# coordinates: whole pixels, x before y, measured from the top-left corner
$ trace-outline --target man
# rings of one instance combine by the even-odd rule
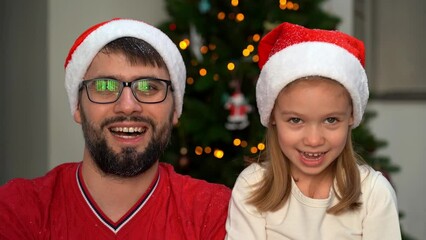
[[[65,62],[65,83],[74,120],[82,126],[85,142],[82,162],[62,164],[42,177],[33,180],[15,179],[0,188],[0,239],[223,239],[225,234],[224,226],[230,194],[230,190],[224,186],[210,183],[177,174],[170,165],[158,161],[168,143],[173,125],[177,123],[182,110],[185,81],[185,67],[179,51],[170,39],[158,29],[139,21],[127,19],[115,19],[93,26],[81,35],[73,45]]]

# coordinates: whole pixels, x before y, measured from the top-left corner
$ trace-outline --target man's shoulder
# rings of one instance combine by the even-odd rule
[[[6,195],[10,198],[16,198],[23,197],[21,198],[26,199],[31,195],[45,194],[45,193],[50,191],[55,185],[59,184],[60,180],[69,175],[71,171],[75,170],[77,166],[77,163],[64,163],[54,168],[48,172],[43,176],[32,179],[20,178],[16,178],[9,181],[7,183],[0,187],[0,197]]]
[[[175,190],[179,189],[178,191],[192,192],[194,194],[200,194],[198,195],[206,194],[224,198],[229,199],[231,192],[230,188],[222,184],[214,183],[209,182],[205,180],[194,178],[188,175],[184,175],[176,172],[175,171],[172,165],[164,163],[160,163],[160,172],[166,173],[168,181]]]
[[[160,178],[162,182],[161,187],[164,198],[169,202],[168,206],[178,206],[168,210],[171,212],[175,211],[179,216],[183,223],[191,222],[196,232],[207,239],[223,239],[225,232],[225,223],[228,210],[229,202],[231,195],[231,190],[227,186],[220,184],[207,182],[207,181],[194,178],[189,176],[176,173],[171,165],[162,163],[160,166]]]

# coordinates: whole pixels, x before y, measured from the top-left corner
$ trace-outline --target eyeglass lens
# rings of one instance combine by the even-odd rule
[[[92,79],[85,82],[86,87],[90,100],[97,103],[109,103],[117,101],[121,94],[124,87],[127,86],[131,87],[133,94],[138,101],[145,103],[156,103],[161,102],[165,99],[167,95],[168,85],[165,80],[153,79],[139,79],[128,83],[119,81],[114,79]]]

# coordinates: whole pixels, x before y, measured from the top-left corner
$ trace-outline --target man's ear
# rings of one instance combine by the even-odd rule
[[[172,118],[173,126],[176,126],[178,123],[178,115],[176,111],[177,110],[173,110],[173,117]]]
[[[75,111],[73,115],[74,119],[74,121],[80,124],[81,124],[82,120],[81,122],[81,110],[80,103],[78,103]]]

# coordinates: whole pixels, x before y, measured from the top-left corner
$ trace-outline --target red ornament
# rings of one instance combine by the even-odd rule
[[[171,23],[170,25],[169,23],[169,28],[171,31],[175,31],[177,27],[175,23]]]
[[[228,117],[228,121],[225,125],[226,128],[230,130],[240,130],[246,128],[249,124],[248,116],[247,114],[251,112],[252,108],[251,105],[247,104],[247,102],[244,96],[241,92],[237,91],[232,94],[232,95],[225,104],[225,109],[226,109],[230,111],[230,113]]]

